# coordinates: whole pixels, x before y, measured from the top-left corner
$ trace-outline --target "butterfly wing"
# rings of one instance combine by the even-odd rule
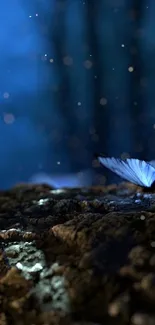
[[[153,161],[149,161],[149,164],[155,168],[155,160],[151,160]]]
[[[117,175],[130,182],[144,187],[151,187],[152,183],[155,181],[155,169],[151,164],[141,160],[135,159],[129,159],[123,160],[118,158],[114,158],[114,157],[110,158],[98,157],[99,161],[107,168],[111,170],[113,172],[117,174]]]

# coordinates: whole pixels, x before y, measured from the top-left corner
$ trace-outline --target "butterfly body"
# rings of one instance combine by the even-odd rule
[[[102,165],[110,170],[122,178],[132,183],[142,187],[148,191],[155,191],[155,161],[145,162],[147,161],[131,158],[130,160],[129,158],[124,160],[123,159],[111,157],[112,158],[106,157],[98,156],[98,159]]]

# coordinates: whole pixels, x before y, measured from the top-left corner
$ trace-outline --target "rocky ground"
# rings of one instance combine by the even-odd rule
[[[128,184],[123,184],[118,186],[100,187],[86,189],[54,190],[47,186],[37,186],[19,185],[8,191],[0,193],[0,325],[93,325],[131,325],[155,325],[155,194],[148,195],[143,193],[139,194],[140,189]]]

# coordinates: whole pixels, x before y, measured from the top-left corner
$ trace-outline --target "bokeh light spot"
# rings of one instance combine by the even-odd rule
[[[84,66],[87,70],[88,69],[92,68],[92,64],[93,66],[92,61],[88,60],[87,60],[85,61],[84,62]]]
[[[15,120],[15,119],[14,115],[10,113],[11,114],[8,113],[6,114],[4,114],[4,122],[7,124],[12,124]]]
[[[105,106],[107,103],[107,99],[105,98],[101,98],[100,100],[100,104],[103,106]]]
[[[63,58],[63,63],[68,66],[71,66],[73,63],[73,58],[69,56],[67,56]]]
[[[7,99],[11,96],[10,95],[8,92],[5,92],[3,95],[4,98]]]
[[[134,70],[134,69],[131,65],[128,69],[129,72],[133,72]]]

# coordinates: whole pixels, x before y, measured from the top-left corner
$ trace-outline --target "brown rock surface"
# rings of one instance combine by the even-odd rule
[[[122,184],[118,186],[100,187],[86,189],[58,190],[53,190],[46,185],[42,186],[23,185],[15,186],[11,191],[0,192],[0,324],[25,325],[114,325],[155,325],[155,194],[137,194],[140,189],[128,184]]]

